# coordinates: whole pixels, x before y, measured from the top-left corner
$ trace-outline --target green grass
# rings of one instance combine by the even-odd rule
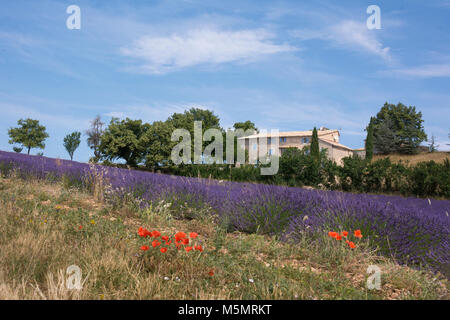
[[[64,187],[64,183],[52,183],[40,181],[24,181],[14,178],[0,178],[0,299],[448,299],[447,281],[430,273],[396,265],[393,261],[377,255],[362,242],[354,251],[332,239],[325,239],[321,245],[306,238],[295,244],[281,243],[272,237],[254,234],[230,233],[215,223],[208,212],[191,212],[186,215],[171,211],[169,204],[163,203],[141,210],[131,203],[113,207],[95,200],[90,194]],[[153,248],[143,253],[139,248],[143,241],[136,233],[139,226],[173,236],[176,231],[197,232],[204,248],[203,252],[193,251],[189,253],[172,249],[164,254]],[[66,270],[71,264],[81,267],[84,284],[82,290],[69,290],[66,285]],[[382,290],[366,289],[367,267],[373,263],[382,269]],[[214,270],[214,276],[209,275],[209,270]]]

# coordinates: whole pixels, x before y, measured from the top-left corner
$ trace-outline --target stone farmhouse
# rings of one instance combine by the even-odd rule
[[[301,149],[306,146],[310,145],[312,137],[312,131],[292,131],[288,132],[279,132],[277,135],[269,133],[257,133],[247,136],[238,138],[239,145],[249,151],[250,162],[253,163],[256,159],[263,139],[266,139],[267,146],[266,150],[268,155],[274,155],[281,156],[287,148],[293,147]],[[333,160],[338,164],[342,164],[342,158],[349,156],[356,155],[363,157],[365,156],[365,149],[352,149],[339,143],[340,134],[338,130],[332,130],[324,128],[320,128],[318,131],[319,145],[320,150],[327,149],[327,154],[329,158]],[[252,147],[253,152],[250,151]],[[278,143],[274,140],[277,139]]]

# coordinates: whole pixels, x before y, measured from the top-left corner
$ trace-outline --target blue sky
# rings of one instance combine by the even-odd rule
[[[341,130],[341,142],[353,148],[363,147],[367,122],[386,101],[416,106],[423,114],[425,130],[429,136],[434,135],[441,150],[448,150],[450,123],[450,1],[415,1],[411,0],[379,1],[214,1],[203,0],[128,1],[1,1],[0,14],[0,150],[13,150],[8,143],[7,128],[15,126],[18,119],[29,117],[39,119],[50,135],[44,151],[45,156],[69,158],[62,144],[64,136],[75,130],[84,131],[97,113],[107,123],[112,116],[125,117],[147,121],[164,120],[174,112],[181,112],[190,107],[210,108],[220,117],[222,126],[228,128],[238,121],[253,120],[259,129],[302,130],[323,126]],[[73,3],[81,8],[81,30],[68,30],[66,8]],[[377,4],[381,10],[381,30],[369,30],[366,25],[368,5]],[[88,161],[91,153],[84,140],[75,154],[75,160]]]

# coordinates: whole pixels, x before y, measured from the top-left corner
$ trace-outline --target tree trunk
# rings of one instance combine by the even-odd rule
[[[28,153],[27,153],[29,156],[30,152],[31,147],[28,147]]]

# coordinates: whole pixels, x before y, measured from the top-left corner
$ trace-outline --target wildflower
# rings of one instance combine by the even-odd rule
[[[151,238],[152,234],[152,233],[146,229],[141,227],[139,227],[138,234],[139,236],[144,237],[150,236]]]
[[[168,241],[166,241],[166,245],[168,245],[169,246],[172,242],[172,240]]]
[[[168,236],[162,236],[161,239],[167,242],[169,238]]]
[[[335,238],[337,235],[337,233],[335,232],[330,231],[328,234],[330,237]]]
[[[165,278],[164,276],[164,280],[167,281],[170,279],[166,276]]]
[[[89,222],[94,225],[96,223],[95,220],[94,221],[93,219]]]
[[[250,277],[249,281],[250,283],[254,283],[254,279],[251,279]]]
[[[160,245],[162,243],[157,240],[154,240],[152,243],[152,245],[154,248]]]
[[[343,231],[342,234],[343,237],[347,237],[348,236],[348,232],[347,231]]]
[[[335,238],[337,240],[342,240],[342,236],[338,234],[337,234]]]
[[[354,231],[354,236],[358,238],[362,238],[362,235],[360,230],[359,229]]]
[[[193,232],[192,231],[189,235],[191,239],[195,239],[198,235],[197,233]]]
[[[352,249],[356,247],[354,243],[352,242],[347,243],[349,244],[350,248],[352,248]]]
[[[82,230],[83,226],[81,225],[79,225],[78,229],[81,230]]]
[[[202,252],[203,250],[202,246],[201,245],[198,245],[194,246],[194,249],[199,251]]]
[[[145,245],[144,245],[140,247],[141,250],[146,251],[150,248],[149,247]]]
[[[174,279],[178,282],[180,282],[180,278],[178,276]]]
[[[160,249],[161,253],[163,253],[167,252],[167,248],[163,247]]]
[[[151,232],[152,236],[156,238],[160,237],[161,233],[160,235],[160,232],[159,232],[155,230],[156,231],[153,231]]]
[[[185,238],[181,240],[182,244],[185,245],[189,244],[189,239],[187,238]]]
[[[186,238],[186,234],[183,232],[179,232],[175,234],[175,239],[177,242],[182,241],[180,240]]]
[[[185,247],[186,252],[188,252],[192,250],[192,247],[188,246],[189,247]]]
[[[215,275],[214,274],[214,271],[215,270],[211,269],[208,274],[211,276]]]
[[[100,296],[99,296],[102,301],[104,298],[104,294],[100,294]]]
[[[348,245],[350,241],[348,240],[345,241]]]

